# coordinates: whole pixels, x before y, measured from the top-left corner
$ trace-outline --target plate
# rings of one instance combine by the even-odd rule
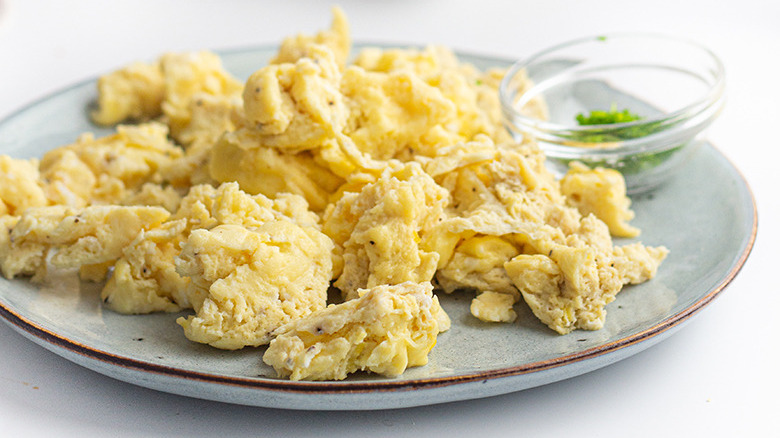
[[[671,251],[655,279],[640,285],[626,287],[609,306],[605,327],[598,331],[577,331],[565,336],[557,335],[539,322],[523,304],[517,304],[518,320],[512,324],[484,324],[468,314],[472,293],[440,295],[442,305],[454,321],[451,331],[441,334],[427,366],[412,368],[396,379],[359,373],[342,382],[292,382],[275,378],[274,370],[262,363],[263,348],[223,351],[188,341],[174,320],[181,314],[120,315],[101,308],[98,286],[67,278],[48,286],[34,286],[25,279],[0,279],[0,315],[12,328],[36,343],[69,360],[110,377],[149,388],[199,398],[254,406],[314,410],[357,410],[408,407],[484,397],[517,391],[580,375],[624,359],[667,338],[723,291],[746,261],[756,237],[757,218],[754,198],[741,174],[711,144],[703,144],[676,177],[652,193],[633,198],[634,224],[642,229],[642,242],[648,245],[666,245]],[[96,97],[94,81],[87,81],[42,99],[0,122],[0,153],[18,157],[39,157],[48,149],[73,142],[80,133],[92,130],[97,136],[110,133],[89,123],[88,111]],[[267,62],[276,49],[261,47],[220,53],[226,68],[243,79]],[[459,54],[460,58],[481,68],[508,66],[511,61],[477,55]]]

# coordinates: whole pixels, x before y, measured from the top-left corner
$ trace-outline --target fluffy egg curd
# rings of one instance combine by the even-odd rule
[[[428,361],[427,354],[435,345],[438,333],[449,328],[450,321],[432,292],[433,287],[430,282],[422,283],[405,282],[395,285],[382,285],[359,290],[356,298],[313,313],[308,317],[296,320],[278,328],[263,358],[266,363],[274,367],[279,375],[294,380],[340,380],[359,370],[366,370],[389,377],[400,375],[407,367],[425,365]]]
[[[636,237],[640,231],[628,223],[634,217],[621,173],[576,165],[559,181],[545,167],[545,156],[532,141],[515,142],[502,125],[497,89],[503,70],[480,71],[461,61],[447,48],[352,50],[348,23],[342,11],[335,8],[332,26],[320,33],[286,38],[269,64],[260,67],[243,83],[226,71],[217,55],[207,52],[167,54],[150,63],[135,63],[98,79],[98,108],[91,117],[99,125],[117,125],[114,134],[99,138],[88,133],[36,160],[0,156],[0,267],[5,277],[25,276],[42,283],[53,270],[73,270],[85,281],[101,282],[104,306],[119,313],[186,312],[176,320],[187,339],[222,349],[267,346],[262,359],[284,378],[334,381],[360,371],[392,377],[413,366],[425,365],[440,333],[451,325],[436,296],[459,290],[475,291],[470,313],[486,323],[511,323],[517,319],[515,308],[522,300],[542,323],[558,334],[602,328],[607,306],[624,286],[652,279],[668,250],[635,243],[615,245],[611,237]]]

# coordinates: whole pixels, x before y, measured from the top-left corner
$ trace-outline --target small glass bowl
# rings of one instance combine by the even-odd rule
[[[616,169],[623,173],[629,193],[634,194],[649,190],[668,180],[686,159],[704,142],[703,133],[719,114],[724,104],[725,74],[723,64],[714,53],[697,43],[665,35],[634,33],[622,33],[584,38],[557,45],[518,62],[509,69],[499,89],[506,126],[519,141],[526,137],[536,140],[544,152],[551,170],[558,176],[564,175],[572,161],[578,161],[590,167],[604,167]],[[579,125],[577,114],[588,115],[594,111],[627,110],[641,118],[631,122],[591,125]]]

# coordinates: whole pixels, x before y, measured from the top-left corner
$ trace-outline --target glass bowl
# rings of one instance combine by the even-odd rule
[[[656,34],[624,33],[583,38],[558,45],[519,61],[509,69],[499,88],[503,114],[508,128],[518,140],[529,138],[535,140],[546,154],[549,167],[558,176],[563,176],[572,161],[578,161],[590,167],[606,167],[618,170],[624,175],[629,194],[651,190],[668,179],[703,141],[704,130],[717,118],[724,104],[725,74],[723,64],[714,53],[697,43],[674,37]],[[594,116],[609,116],[597,124],[580,124],[594,122]],[[628,118],[611,117],[618,113],[631,114]]]

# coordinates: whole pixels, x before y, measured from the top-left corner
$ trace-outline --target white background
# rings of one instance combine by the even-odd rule
[[[298,412],[230,405],[170,395],[119,382],[72,364],[25,339],[0,323],[0,436],[111,437],[172,436],[322,436],[603,436],[608,437],[691,436],[731,437],[778,436],[780,389],[777,327],[780,307],[777,256],[779,213],[778,127],[780,123],[778,73],[780,50],[780,2],[771,0],[711,1],[543,1],[345,0],[340,3],[349,16],[355,40],[422,44],[435,42],[468,51],[519,58],[544,47],[572,38],[621,30],[660,31],[693,38],[712,48],[726,63],[729,103],[708,137],[744,173],[756,196],[759,212],[759,232],[754,251],[739,276],[724,293],[670,339],[622,362],[580,377],[534,389],[488,399],[401,410],[370,412]],[[322,29],[330,23],[329,1],[44,1],[0,0],[0,118],[51,92],[136,60],[151,60],[162,52],[195,49],[220,49],[276,43],[285,35]]]

